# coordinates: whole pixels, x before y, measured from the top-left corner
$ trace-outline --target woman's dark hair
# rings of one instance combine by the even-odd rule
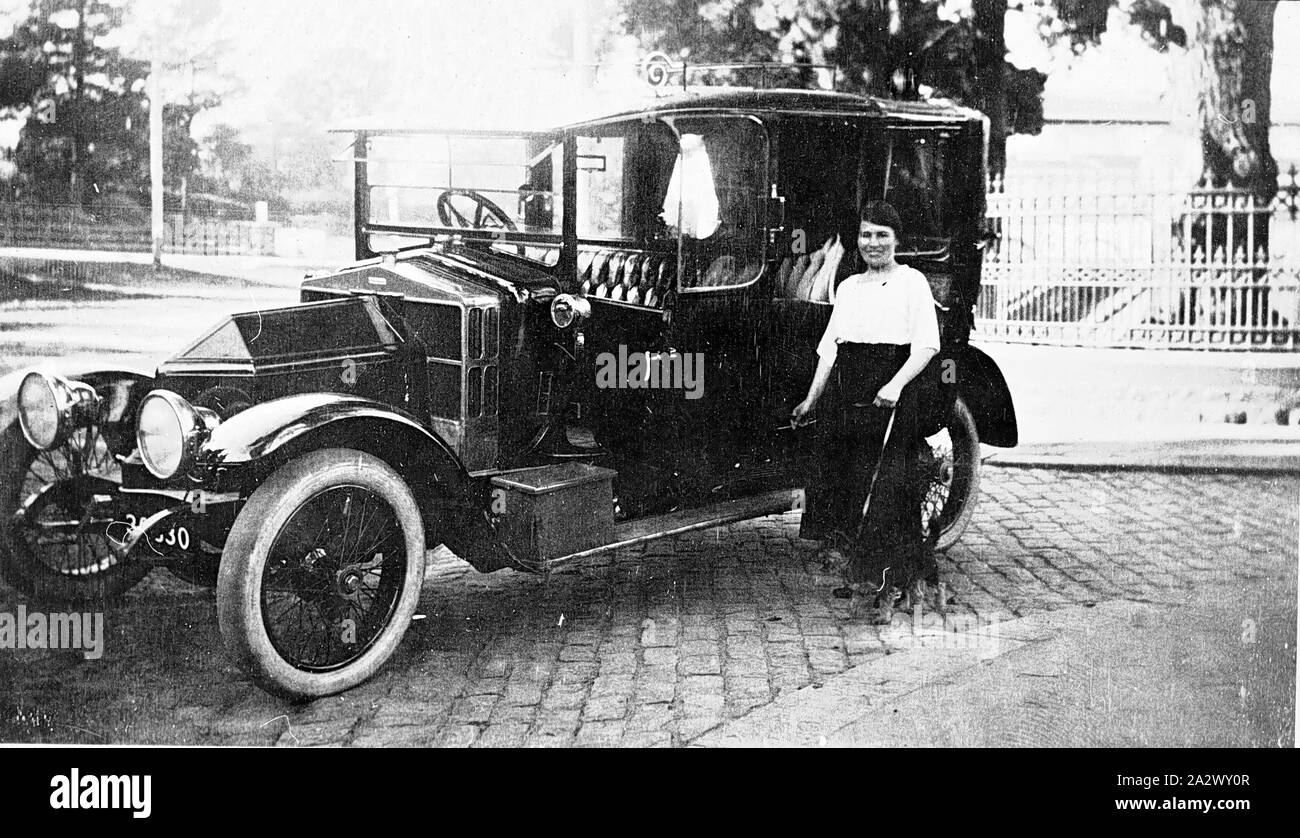
[[[896,237],[901,237],[902,222],[898,211],[888,202],[877,200],[863,204],[860,211],[860,221],[877,225],[889,227],[894,231]]]

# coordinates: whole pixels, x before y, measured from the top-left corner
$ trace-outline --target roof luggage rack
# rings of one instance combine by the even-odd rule
[[[660,95],[669,95],[701,88],[734,87],[747,87],[755,89],[768,89],[778,87],[785,89],[803,87],[822,90],[837,90],[840,71],[836,65],[798,62],[756,62],[692,64],[684,60],[675,62],[663,51],[655,51],[642,60],[641,69],[646,82]],[[757,75],[758,85],[737,85],[729,81],[720,81],[716,78],[723,73],[732,76],[738,73]],[[830,84],[828,89],[823,81],[828,75]]]

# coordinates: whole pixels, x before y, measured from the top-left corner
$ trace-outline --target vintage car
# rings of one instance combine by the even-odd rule
[[[304,280],[299,305],[227,316],[148,375],[112,369],[27,373],[9,400],[12,420],[0,432],[0,558],[7,583],[40,600],[92,600],[120,595],[159,564],[191,582],[216,585],[219,624],[228,651],[264,689],[295,700],[332,694],[364,681],[395,651],[418,604],[428,550],[442,545],[484,573],[506,568],[534,572],[620,545],[797,508],[813,465],[813,432],[791,428],[790,410],[807,391],[836,281],[853,270],[859,202],[882,197],[899,207],[905,228],[897,256],[929,277],[939,310],[943,343],[927,414],[925,531],[940,550],[954,543],[971,518],[979,487],[979,445],[1012,446],[1018,434],[1011,399],[997,366],[968,342],[984,244],[986,122],[978,113],[942,102],[892,101],[822,91],[718,89],[656,99],[645,108],[543,132],[423,130],[371,123],[353,131],[356,262]]]

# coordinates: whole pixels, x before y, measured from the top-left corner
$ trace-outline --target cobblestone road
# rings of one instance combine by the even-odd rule
[[[398,654],[376,679],[345,694],[296,708],[263,694],[223,657],[211,595],[158,571],[105,616],[107,643],[103,659],[91,661],[74,652],[0,651],[0,741],[318,745],[682,745],[791,689],[814,688],[848,668],[869,662],[908,642],[912,616],[899,614],[892,626],[874,627],[847,619],[846,604],[829,596],[835,579],[805,570],[808,547],[797,540],[797,519],[791,513],[681,537],[579,564],[549,577],[504,572],[483,576],[451,558],[434,564],[426,584],[419,613]],[[953,621],[999,621],[1069,605],[1117,599],[1179,604],[1197,591],[1273,578],[1295,597],[1300,477],[1092,473],[985,467],[982,499],[971,529],[941,563],[944,580],[959,602],[949,610]],[[0,611],[14,611],[16,598],[0,592]]]

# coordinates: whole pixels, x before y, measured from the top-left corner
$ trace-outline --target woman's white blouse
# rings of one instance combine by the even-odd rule
[[[911,344],[913,350],[924,348],[939,349],[939,333],[936,308],[928,282],[922,273],[908,266],[896,265],[883,281],[869,279],[870,274],[856,274],[845,279],[836,290],[834,306],[830,320],[817,349],[819,356],[834,360],[839,342],[901,344]]]

